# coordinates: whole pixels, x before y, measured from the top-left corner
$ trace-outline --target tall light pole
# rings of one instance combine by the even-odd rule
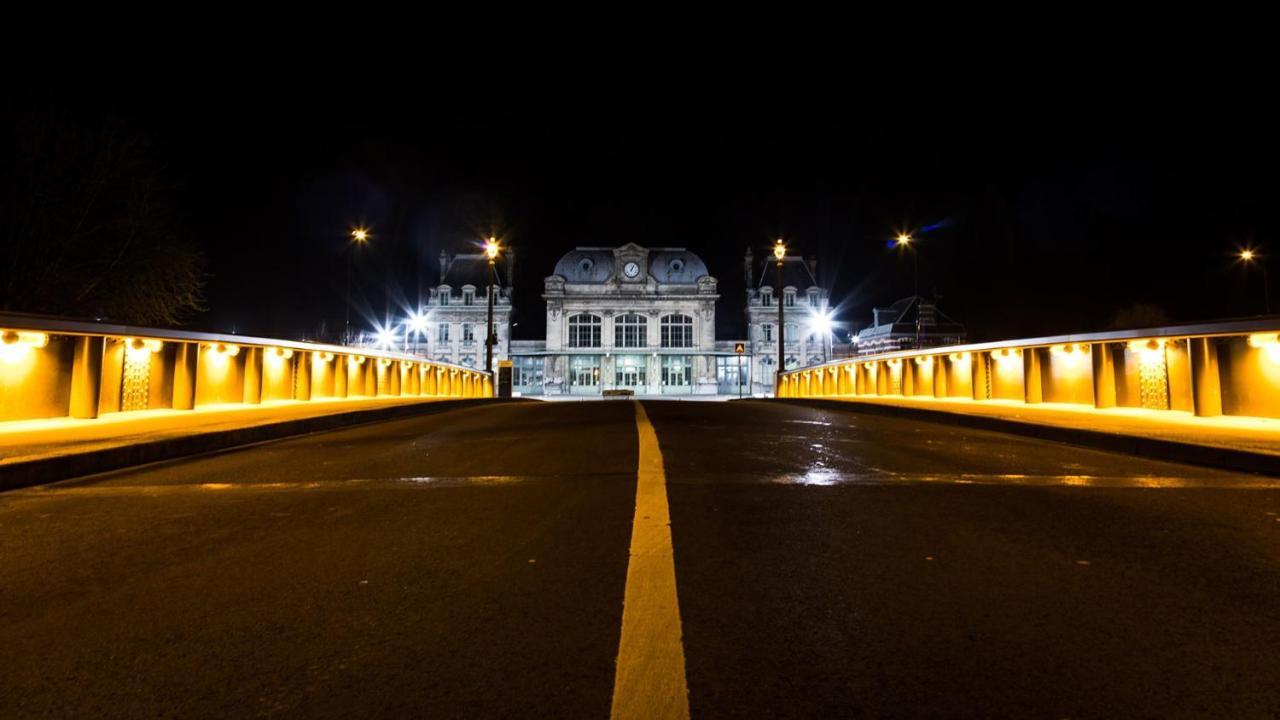
[[[485,253],[488,259],[489,282],[488,287],[487,329],[486,344],[486,372],[493,373],[493,347],[495,343],[494,330],[494,295],[495,263],[499,250],[499,245],[495,238],[490,237],[485,246]]]
[[[1264,299],[1264,305],[1266,314],[1270,314],[1269,287],[1269,282],[1265,258],[1262,257],[1252,249],[1246,248],[1239,252],[1238,257],[1247,265],[1252,265],[1256,261],[1261,271],[1263,279]]]
[[[921,325],[920,314],[921,309],[919,305],[920,301],[918,282],[918,252],[913,244],[913,239],[909,234],[901,233],[896,237],[896,246],[912,254],[913,266],[913,302],[916,306],[915,319],[915,337],[914,348],[920,348]]]
[[[351,279],[355,253],[358,252],[358,248],[366,244],[369,238],[368,230],[362,227],[358,227],[351,231],[352,244],[356,247],[348,251],[348,257],[346,279],[346,309],[343,341],[344,345],[350,345],[350,311],[352,303],[351,294]]]
[[[785,333],[783,268],[786,251],[786,246],[780,237],[773,248],[773,254],[776,260],[777,274],[778,332],[777,336],[778,348],[778,363],[776,372],[775,391],[775,397],[780,387],[781,375],[785,367]]]

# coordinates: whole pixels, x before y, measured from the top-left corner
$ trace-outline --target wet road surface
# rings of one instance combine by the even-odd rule
[[[641,451],[633,402],[498,404],[373,425],[0,496],[0,717],[610,717]],[[690,711],[693,717],[1271,717],[1280,712],[1280,483],[931,423],[762,403],[644,403],[663,457]]]

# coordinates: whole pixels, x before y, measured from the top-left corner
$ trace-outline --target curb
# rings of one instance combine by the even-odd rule
[[[1223,448],[1162,439],[1092,430],[1044,425],[1029,422],[927,409],[833,400],[785,398],[769,400],[774,402],[955,425],[968,428],[1012,434],[1152,459],[1248,473],[1280,477],[1280,456],[1229,448]]]
[[[102,449],[47,457],[0,466],[0,492],[128,468],[151,463],[235,448],[241,446],[340,429],[356,425],[434,413],[493,402],[493,398],[432,401],[330,414],[234,429],[200,433]],[[501,402],[520,402],[506,399]]]

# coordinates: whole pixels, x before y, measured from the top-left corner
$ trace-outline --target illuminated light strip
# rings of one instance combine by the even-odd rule
[[[283,359],[289,359],[294,355],[293,350],[288,348],[273,348],[272,354],[277,357]]]
[[[638,467],[636,501],[625,587],[622,624],[611,707],[611,720],[633,719],[686,720],[690,715],[682,636],[664,466],[658,439],[641,403],[635,402],[638,438]]]
[[[970,352],[964,352],[950,353],[950,359],[954,362],[968,362],[970,359]]]
[[[1267,348],[1280,346],[1280,333],[1256,333],[1248,336],[1248,346],[1254,348]]]
[[[48,345],[49,339],[48,334],[42,332],[26,331],[4,330],[0,335],[0,343],[5,346],[31,348],[42,348]]]
[[[127,349],[134,352],[159,352],[163,346],[163,341],[155,339],[131,338],[123,338]]]

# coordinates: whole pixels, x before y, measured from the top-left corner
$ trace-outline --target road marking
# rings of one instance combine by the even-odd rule
[[[663,461],[656,434],[639,401],[635,403],[639,446],[637,494],[625,590],[621,637],[617,661],[611,715],[612,719],[683,720],[689,718],[689,707],[670,522]]]

